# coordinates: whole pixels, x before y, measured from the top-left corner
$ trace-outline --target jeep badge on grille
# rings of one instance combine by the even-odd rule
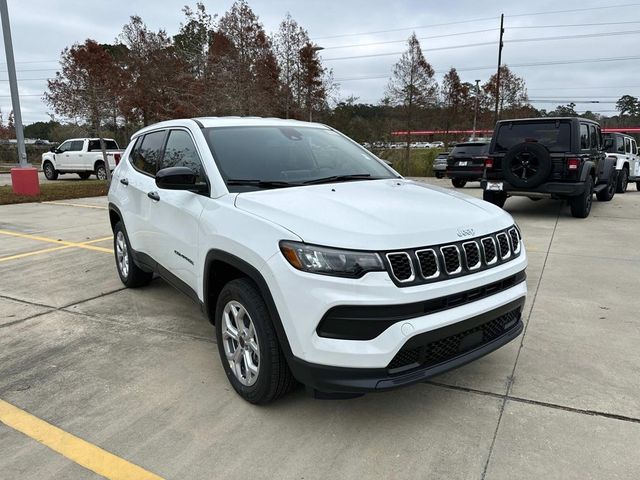
[[[457,231],[457,236],[460,238],[465,237],[472,236],[475,234],[475,230],[472,228],[459,228]]]

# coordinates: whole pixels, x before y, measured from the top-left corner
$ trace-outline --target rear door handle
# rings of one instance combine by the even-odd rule
[[[126,186],[129,184],[128,179],[126,178],[122,178],[121,180],[120,178],[120,183]]]
[[[159,201],[160,199],[158,192],[152,191],[153,192],[148,192],[147,196],[151,199],[155,201]]]

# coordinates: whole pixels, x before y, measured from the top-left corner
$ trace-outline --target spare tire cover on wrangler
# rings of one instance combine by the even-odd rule
[[[532,142],[525,142],[513,146],[506,154],[502,161],[502,167],[505,180],[515,187],[520,188],[533,188],[538,186],[549,177],[552,167],[552,162],[549,152],[546,147],[538,143]]]

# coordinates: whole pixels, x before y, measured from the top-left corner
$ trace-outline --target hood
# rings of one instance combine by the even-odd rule
[[[236,207],[280,225],[296,234],[305,242],[333,247],[371,250],[389,250],[431,245],[449,242],[493,232],[512,225],[513,221],[510,215],[494,205],[450,190],[402,179],[389,179],[348,182],[257,191],[238,194],[235,201]]]

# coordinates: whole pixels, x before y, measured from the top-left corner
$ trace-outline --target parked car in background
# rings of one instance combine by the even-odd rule
[[[616,192],[616,160],[607,156],[603,149],[603,140],[599,124],[591,120],[575,117],[550,117],[507,120],[499,121],[496,125],[485,166],[484,178],[482,182],[484,200],[502,207],[508,196],[517,195],[529,197],[533,199],[541,198],[568,199],[573,217],[586,218],[590,212],[594,192],[600,201],[610,201]]]
[[[640,153],[635,139],[629,135],[618,133],[609,133],[604,135],[604,148],[608,157],[614,159],[616,163],[617,177],[616,193],[624,193],[627,189],[628,181],[636,182],[636,188],[640,192]]]
[[[103,180],[107,178],[106,168],[99,138],[80,138],[66,140],[57,147],[53,147],[51,151],[43,154],[41,166],[46,178],[50,180],[56,180],[60,174],[75,173],[79,175],[81,179],[87,179],[94,173],[98,179]],[[115,139],[104,139],[107,158],[110,170],[114,169],[119,163],[123,150],[119,149]]]
[[[445,148],[445,145],[443,141],[435,141],[430,144],[430,148]]]
[[[475,198],[405,179],[356,143],[328,126],[291,120],[217,117],[168,121],[149,126],[134,134],[109,189],[109,219],[114,235],[115,264],[123,285],[138,288],[151,282],[154,271],[201,304],[215,328],[220,361],[231,386],[244,400],[261,405],[288,393],[298,380],[317,396],[349,397],[367,392],[380,392],[414,384],[488,354],[516,338],[524,330],[521,315],[525,300],[527,256],[520,232],[509,214]]]
[[[483,175],[485,162],[489,149],[489,143],[481,142],[466,142],[457,144],[448,155],[446,171],[446,176],[451,179],[453,186],[457,188],[463,188],[468,181],[480,181]]]
[[[439,179],[444,178],[446,172],[447,166],[447,161],[449,154],[448,152],[443,152],[439,154],[434,160],[432,168],[435,176]]]

